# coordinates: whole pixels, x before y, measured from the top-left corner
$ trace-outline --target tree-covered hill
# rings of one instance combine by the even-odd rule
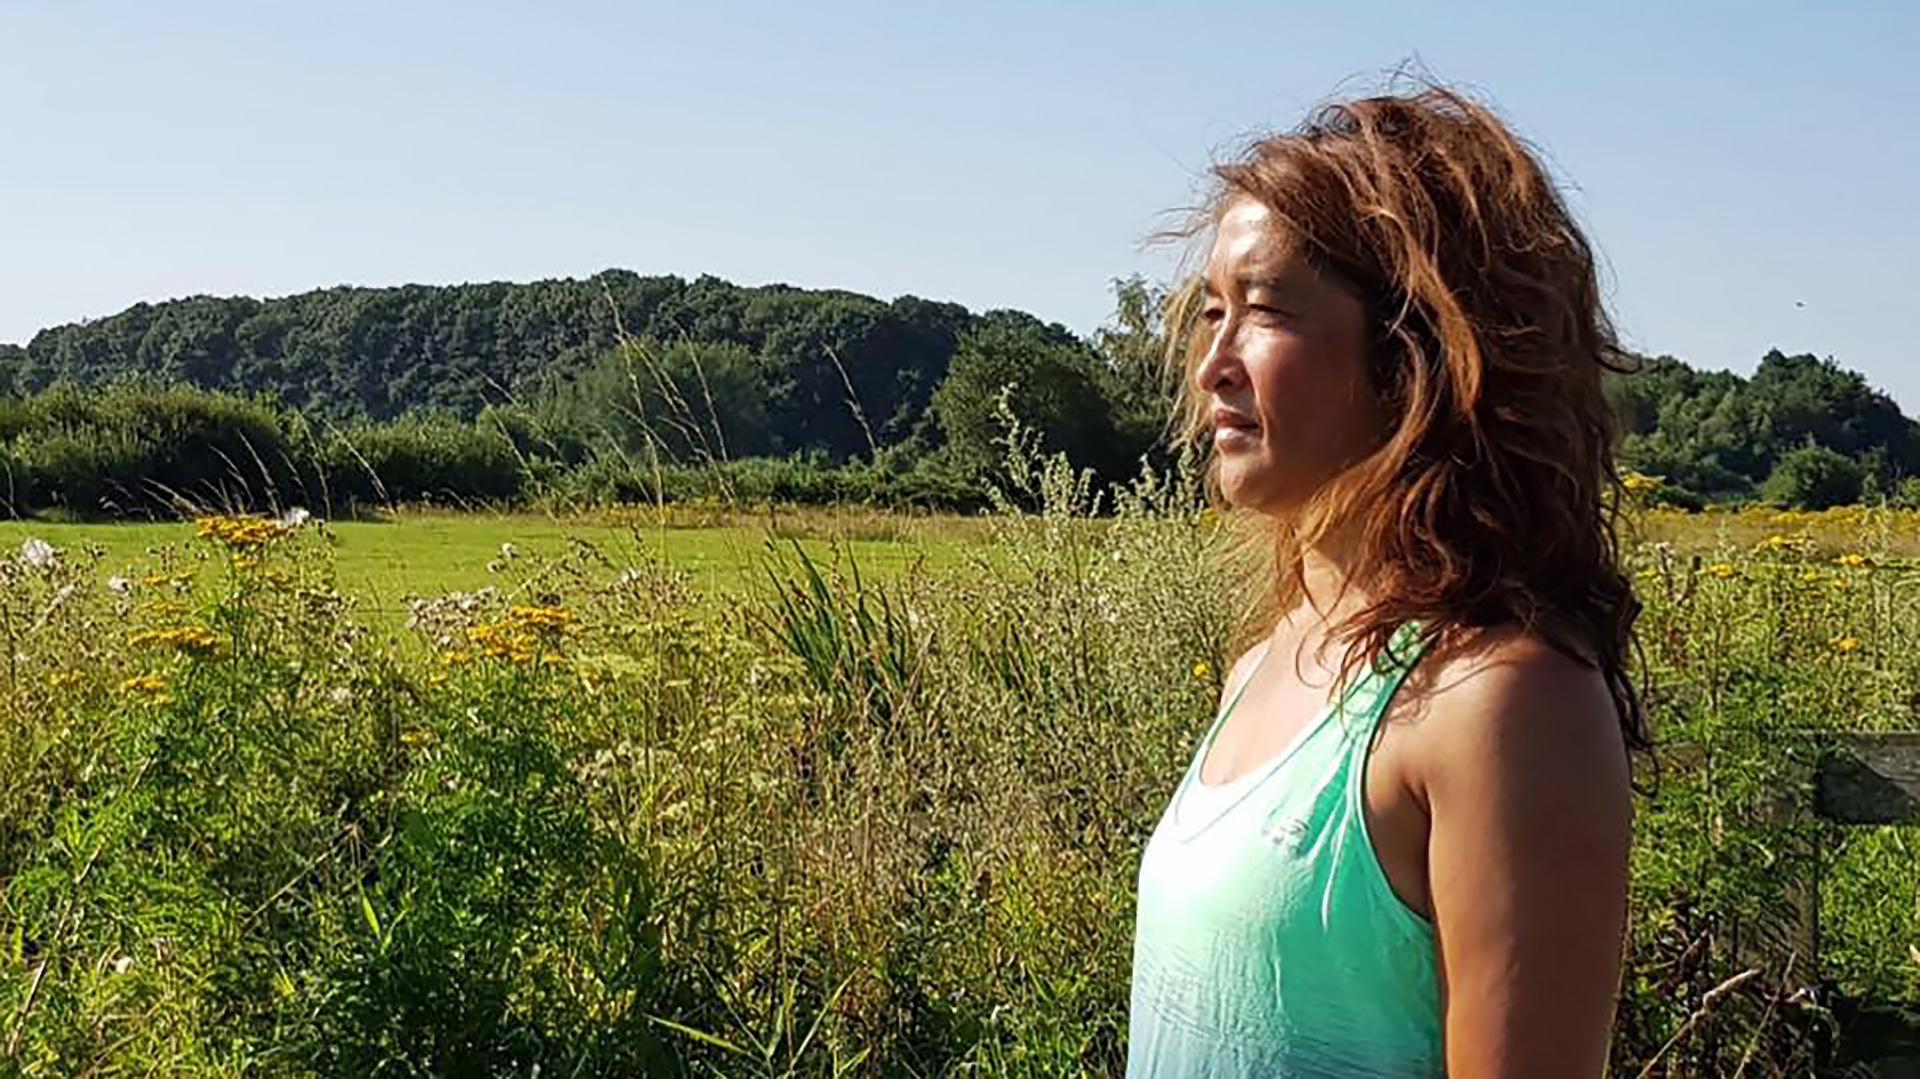
[[[1760,497],[1797,504],[1849,502],[1864,497],[1898,494],[1902,481],[1920,477],[1920,426],[1857,372],[1811,354],[1786,355],[1776,350],[1767,352],[1750,378],[1723,371],[1699,371],[1670,356],[1640,359],[1634,372],[1610,383],[1622,417],[1621,458],[1631,466],[1663,477],[1670,485],[1709,499],[1732,500]]]
[[[241,394],[267,391],[311,416],[338,422],[390,419],[411,411],[437,408],[470,419],[486,406],[546,393],[611,352],[621,333],[665,344],[692,342],[743,348],[765,393],[772,448],[783,451],[819,447],[840,458],[903,439],[923,415],[961,336],[987,320],[1016,322],[1058,338],[1072,335],[1014,311],[977,316],[960,305],[904,296],[889,303],[851,292],[781,286],[741,287],[707,275],[694,280],[609,270],[589,278],[447,286],[337,287],[268,300],[203,296],[133,307],[106,318],[42,330],[22,350],[0,351],[0,388],[31,395],[61,380],[85,387],[131,373]],[[849,388],[861,408],[848,408]]]
[[[830,462],[875,462],[894,473],[929,460],[946,476],[980,477],[997,461],[1001,387],[1016,415],[1054,449],[1110,480],[1130,476],[1154,445],[1169,403],[1161,372],[1163,293],[1136,279],[1116,283],[1114,317],[1089,340],[1018,310],[973,313],[961,305],[905,296],[888,302],[849,291],[739,286],[709,275],[690,280],[609,269],[590,278],[448,286],[338,287],[267,300],[202,296],[134,307],[105,318],[42,330],[24,347],[0,345],[0,392],[29,398],[59,384],[82,390],[131,378],[269,400],[319,427],[361,427],[431,414],[436,422],[507,426],[562,467],[605,456],[698,464],[730,459],[797,456]],[[1664,493],[1681,502],[1762,498],[1803,505],[1886,496],[1920,503],[1920,427],[1858,373],[1823,358],[1774,352],[1763,357],[1752,376],[1699,370],[1674,357],[1634,357],[1638,371],[1608,380],[1622,419],[1622,463],[1665,479]]]

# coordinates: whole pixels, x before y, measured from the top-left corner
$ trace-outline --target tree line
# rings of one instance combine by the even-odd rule
[[[15,514],[57,507],[79,515],[164,514],[185,502],[233,506],[283,500],[339,508],[403,501],[486,503],[643,501],[704,495],[796,501],[871,501],[961,509],[979,505],[1001,459],[1008,418],[1107,484],[1172,462],[1163,435],[1172,392],[1165,371],[1164,293],[1138,278],[1115,282],[1113,316],[1089,338],[1013,309],[982,312],[907,295],[889,302],[854,293],[607,271],[584,280],[320,290],[278,299],[198,297],[132,307],[111,317],[42,330],[25,347],[0,345],[0,495]],[[1696,369],[1672,357],[1628,357],[1637,370],[1607,383],[1621,419],[1623,464],[1660,479],[1656,497],[1682,506],[1760,498],[1805,507],[1880,498],[1920,504],[1920,428],[1860,375],[1825,358],[1767,354],[1752,377]]]

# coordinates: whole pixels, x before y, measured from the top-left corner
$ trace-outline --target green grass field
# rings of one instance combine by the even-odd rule
[[[789,509],[772,516],[710,511],[657,512],[640,510],[563,519],[527,514],[399,513],[387,520],[326,522],[332,563],[339,589],[351,598],[353,609],[373,629],[395,629],[405,621],[406,600],[505,584],[511,564],[560,559],[575,545],[588,544],[617,565],[658,558],[705,593],[733,593],[760,580],[769,544],[786,548],[793,539],[813,557],[831,561],[836,550],[857,562],[863,572],[886,579],[919,567],[932,572],[951,566],[983,529],[977,520],[955,517],[910,518],[857,510]],[[167,557],[188,554],[202,547],[191,523],[70,523],[0,521],[0,551],[16,551],[31,537],[75,553],[96,547],[101,553],[99,575],[137,578],[155,570]],[[510,544],[515,558],[502,558]]]

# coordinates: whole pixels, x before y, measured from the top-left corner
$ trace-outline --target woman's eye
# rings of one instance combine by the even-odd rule
[[[1204,321],[1211,323],[1220,321],[1224,316],[1224,309],[1217,307],[1210,307],[1202,309],[1201,316]]]

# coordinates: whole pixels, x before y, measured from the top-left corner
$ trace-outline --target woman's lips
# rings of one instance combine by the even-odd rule
[[[1215,410],[1212,416],[1214,425],[1213,439],[1217,448],[1235,448],[1256,445],[1258,441],[1258,424],[1243,414],[1222,408]]]
[[[1219,426],[1214,429],[1213,441],[1216,448],[1222,450],[1243,449],[1256,447],[1259,443],[1258,432],[1256,428],[1233,426]]]

